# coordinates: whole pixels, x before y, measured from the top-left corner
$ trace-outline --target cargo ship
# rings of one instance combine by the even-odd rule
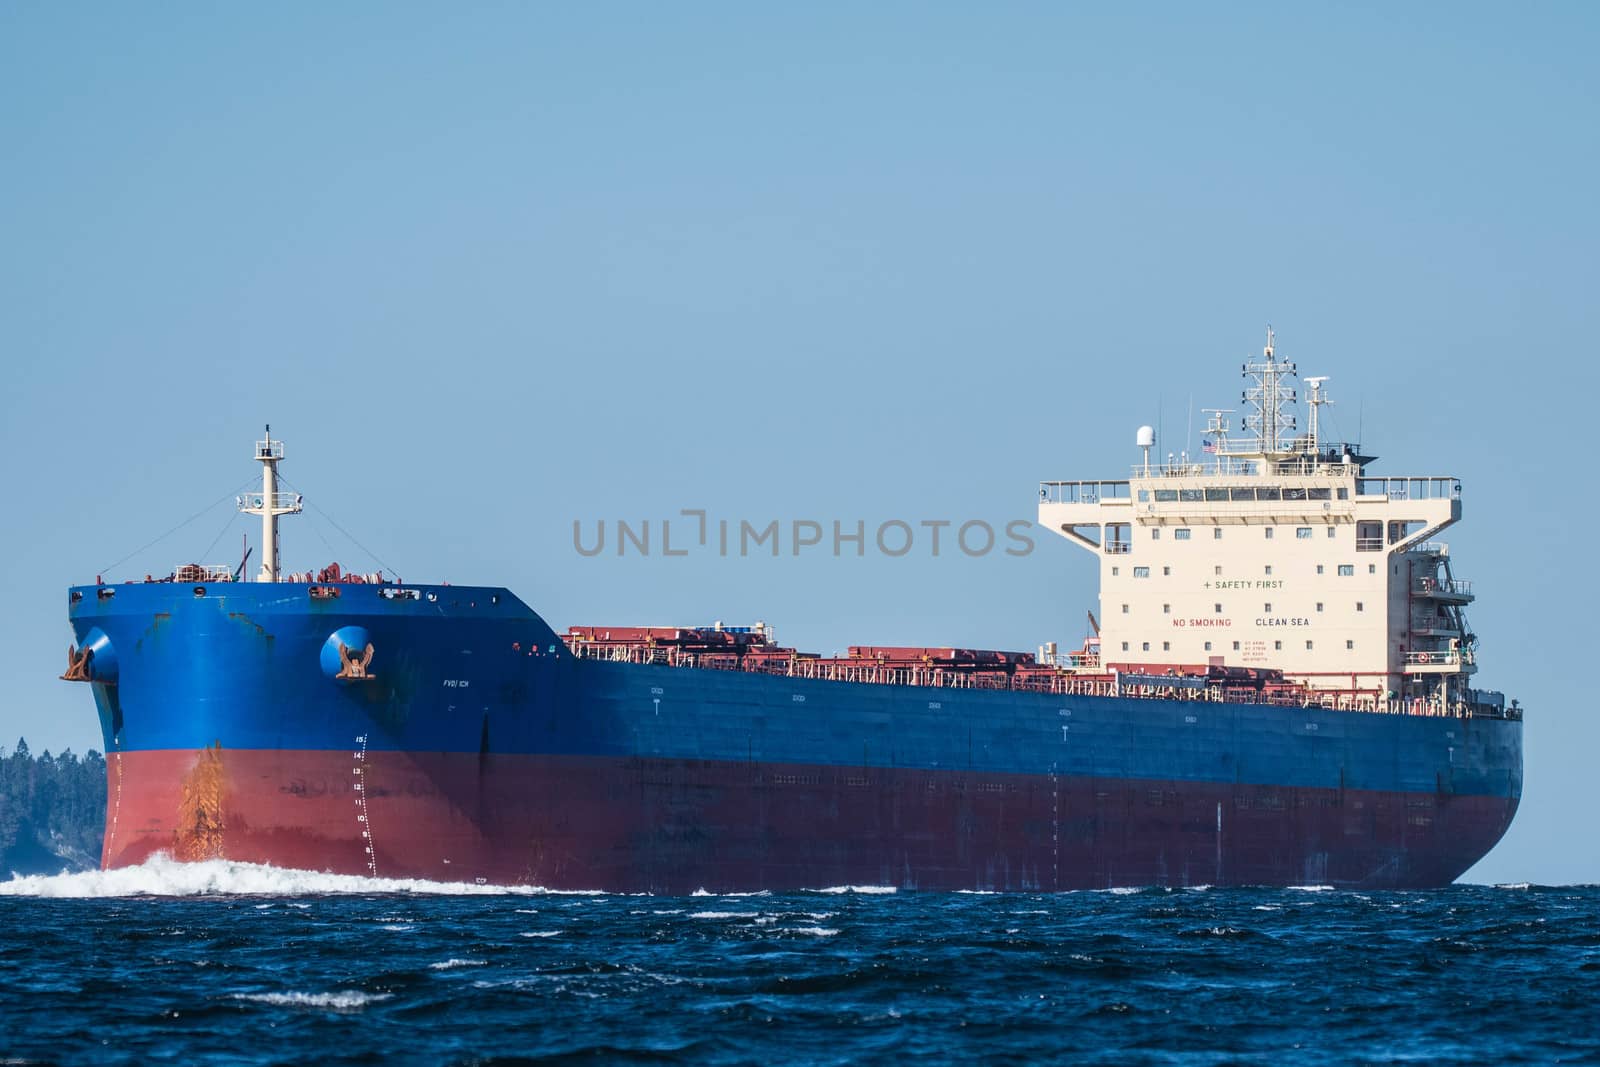
[[[278,482],[284,444],[269,433],[254,446],[263,486],[238,504],[261,521],[259,568],[185,564],[165,578],[70,587],[67,678],[93,692],[109,761],[104,866],[136,865],[157,853],[375,876],[669,894],[875,885],[901,888],[1044,891],[1131,886],[1318,885],[1381,888],[1445,886],[1479,860],[1507,830],[1521,797],[1523,708],[1473,684],[1479,650],[1464,614],[1475,598],[1438,535],[1462,516],[1458,478],[1377,476],[1361,447],[1319,435],[1327,378],[1308,377],[1309,427],[1296,432],[1295,365],[1276,356],[1270,331],[1262,357],[1245,362],[1245,415],[1212,409],[1199,453],[1152,460],[1153,430],[1138,429],[1140,460],[1122,478],[1042,482],[1037,524],[1095,556],[1101,593],[1080,648],[1020,651],[866,645],[829,657],[782,646],[769,626],[551,626],[507,588],[403,583],[380,574],[281,570],[278,521],[304,505]]]

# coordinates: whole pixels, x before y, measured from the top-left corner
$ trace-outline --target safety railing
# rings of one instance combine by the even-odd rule
[[[669,648],[602,646],[580,641],[567,646],[577,659],[629,664],[743,672],[818,681],[974,690],[1008,691],[1136,699],[1266,705],[1288,708],[1309,708],[1403,715],[1522,719],[1521,707],[1428,699],[1390,699],[1371,691],[1341,692],[1282,688],[1261,690],[1211,685],[1197,689],[1151,683],[1130,685],[1103,676],[1084,678],[1067,671],[1031,670],[1011,674],[928,667],[909,668],[792,658],[758,656],[743,660],[721,654],[699,655]],[[1413,653],[1417,656],[1453,655],[1457,653]]]
[[[1431,577],[1423,577],[1415,580],[1413,584],[1413,592],[1425,596],[1472,596],[1472,581],[1461,579],[1446,579]]]
[[[180,583],[199,582],[228,582],[233,580],[234,567],[224,564],[186,564],[175,568],[173,580]]]
[[[280,512],[300,511],[303,501],[303,495],[298,493],[277,492],[272,495],[272,510]],[[240,495],[237,499],[239,509],[246,511],[261,511],[264,507],[265,494],[258,493]]]
[[[1385,496],[1392,500],[1459,500],[1461,496],[1461,481],[1453,477],[1398,477],[1363,477],[1356,480],[1357,497]]]
[[[1130,483],[1126,481],[1089,480],[1085,481],[1040,482],[1040,498],[1043,503],[1094,504],[1109,501],[1128,502],[1130,498]]]
[[[1472,650],[1462,649],[1458,650],[1409,651],[1404,654],[1404,663],[1406,667],[1419,666],[1448,666],[1471,665],[1476,661]]]

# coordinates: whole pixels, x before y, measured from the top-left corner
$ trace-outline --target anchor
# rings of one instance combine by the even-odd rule
[[[367,671],[374,655],[374,645],[369,641],[359,657],[341,641],[338,645],[341,667],[335,679],[363,681],[375,679],[376,675]]]
[[[69,645],[68,654],[68,669],[60,676],[60,680],[73,681],[92,682],[91,670],[94,653],[92,648],[85,647],[80,649],[75,646]]]

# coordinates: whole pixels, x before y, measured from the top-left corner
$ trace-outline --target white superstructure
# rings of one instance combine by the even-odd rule
[[[1464,698],[1476,647],[1462,612],[1473,599],[1469,584],[1453,576],[1447,547],[1434,539],[1461,516],[1461,485],[1456,477],[1368,477],[1359,445],[1321,440],[1318,410],[1329,402],[1325,377],[1309,377],[1309,431],[1296,432],[1293,363],[1277,360],[1270,328],[1262,359],[1245,363],[1243,434],[1233,436],[1227,410],[1210,410],[1202,458],[1150,463],[1153,434],[1142,426],[1136,439],[1144,458],[1126,480],[1045,482],[1041,486],[1039,523],[1098,556],[1100,568],[1100,666],[1149,671],[1219,666],[1275,669],[1311,687],[1378,699],[1416,699],[1449,704]]]

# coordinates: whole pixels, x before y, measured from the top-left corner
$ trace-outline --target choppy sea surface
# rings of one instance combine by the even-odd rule
[[[583,1062],[850,1063],[887,1060],[1187,1064],[1600,1062],[1600,887],[1459,887],[1433,892],[1359,892],[1325,889],[1157,889],[1055,894],[912,894],[858,886],[769,895],[666,897],[561,893],[322,875],[223,862],[176,864],[159,857],[141,868],[0,882],[0,1052],[5,1062]]]

